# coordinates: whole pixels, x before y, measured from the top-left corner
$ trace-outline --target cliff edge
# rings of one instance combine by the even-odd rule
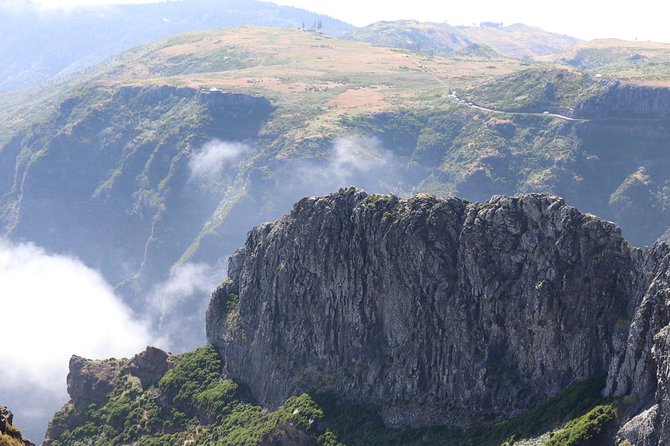
[[[207,315],[207,339],[221,351],[226,373],[247,383],[261,403],[276,407],[290,395],[311,390],[334,393],[351,402],[378,405],[387,425],[468,425],[483,416],[490,420],[506,419],[576,383],[606,373],[626,347],[611,342],[619,338],[625,344],[636,305],[649,285],[650,275],[643,267],[651,253],[631,247],[613,224],[580,212],[557,197],[534,195],[518,197],[495,196],[485,204],[420,195],[404,201],[392,195],[379,196],[349,187],[329,196],[303,198],[286,217],[251,230],[245,248],[237,251],[229,261],[229,280],[214,293]]]

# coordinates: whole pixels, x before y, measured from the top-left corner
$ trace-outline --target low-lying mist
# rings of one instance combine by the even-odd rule
[[[205,344],[205,314],[211,292],[226,279],[226,272],[223,264],[193,263],[189,262],[171,268],[169,279],[156,285],[152,291],[147,297],[147,316],[152,320],[152,332],[175,352],[182,352]],[[226,260],[228,255],[221,258]]]
[[[65,380],[67,374],[69,357],[73,354],[94,358],[123,357],[135,354],[150,344],[162,343],[151,335],[146,323],[136,318],[116,296],[100,274],[89,268],[73,257],[51,254],[32,244],[12,244],[3,240],[0,244],[0,298],[3,342],[0,351],[0,401],[14,412],[17,423],[28,437],[37,440],[41,439],[50,417],[67,399]]]
[[[205,313],[211,292],[225,279],[228,250],[242,245],[247,231],[264,221],[273,220],[288,212],[296,201],[305,196],[330,193],[349,184],[365,188],[370,192],[402,192],[398,181],[404,164],[375,137],[355,135],[336,139],[321,157],[283,160],[272,165],[269,179],[256,179],[250,174],[248,196],[255,205],[235,209],[235,222],[229,222],[224,237],[230,246],[211,258],[176,264],[165,278],[140,295],[117,295],[100,273],[88,267],[76,257],[51,253],[33,244],[18,244],[0,241],[0,298],[3,334],[6,341],[0,351],[0,403],[5,404],[15,413],[17,424],[29,438],[39,441],[54,412],[67,401],[66,384],[69,357],[74,354],[90,358],[131,357],[150,344],[178,354],[205,343]],[[217,196],[227,183],[253,165],[254,147],[246,142],[212,140],[193,153],[189,161],[189,193]]]

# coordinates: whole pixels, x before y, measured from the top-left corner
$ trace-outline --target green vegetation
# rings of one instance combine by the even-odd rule
[[[116,380],[116,386],[107,403],[100,406],[92,404],[86,407],[67,406],[56,415],[54,422],[68,428],[57,438],[49,440],[50,446],[64,446],[91,442],[99,446],[122,445],[132,443],[155,446],[174,446],[188,440],[196,445],[255,445],[264,437],[287,423],[291,423],[305,430],[309,430],[315,421],[323,417],[323,412],[307,394],[291,397],[283,406],[273,412],[268,412],[259,406],[252,404],[248,393],[234,381],[221,379],[221,360],[211,345],[180,356],[178,364],[164,375],[156,385],[143,389],[139,379],[122,370]]]
[[[303,394],[288,399],[277,411],[268,411],[254,403],[253,398],[245,388],[234,381],[220,378],[221,361],[213,346],[208,346],[180,356],[180,361],[154,385],[144,388],[139,380],[123,368],[116,379],[116,386],[106,404],[81,407],[68,405],[55,416],[54,424],[64,427],[62,434],[47,443],[51,446],[66,446],[92,443],[98,446],[114,446],[128,444],[163,446],[187,443],[198,445],[255,445],[269,435],[278,434],[289,425],[306,432],[321,446],[428,445],[438,444],[461,445],[495,445],[536,436],[563,426],[550,434],[550,445],[587,445],[590,438],[600,438],[607,426],[616,416],[612,405],[602,406],[599,394],[604,378],[597,378],[579,384],[525,412],[498,424],[487,424],[497,416],[482,415],[482,420],[471,420],[472,427],[465,430],[445,427],[391,429],[384,426],[374,407],[340,403],[332,396]],[[368,200],[372,203],[382,203],[385,197],[372,195]]]
[[[523,112],[542,113],[546,111],[568,115],[572,114],[577,105],[589,98],[604,93],[606,87],[596,79],[573,70],[548,66],[539,66],[509,75],[466,89],[462,94],[463,98],[478,105],[493,109],[514,112]]]
[[[670,44],[654,42],[632,41],[625,41],[614,39],[604,39],[583,42],[570,49],[562,54],[552,57],[553,60],[570,65],[581,70],[600,75],[635,82],[652,82],[667,86],[670,79]]]
[[[584,446],[602,444],[608,425],[615,421],[617,417],[615,409],[613,405],[601,405],[594,408],[586,414],[581,417],[570,422],[553,434],[547,444],[547,446]]]
[[[486,425],[486,416],[479,420],[472,420],[473,427],[465,430],[446,427],[436,427],[417,429],[390,429],[385,427],[373,407],[339,405],[331,398],[324,397],[316,399],[324,409],[329,426],[328,439],[336,439],[347,446],[400,444],[405,445],[422,445],[445,444],[456,446],[468,446],[499,445],[513,437],[516,441],[526,438],[531,438],[549,431],[564,423],[568,423],[559,432],[568,429],[573,435],[586,429],[595,429],[595,423],[601,426],[607,422],[602,417],[592,421],[589,428],[584,427],[588,422],[582,420],[588,418],[594,407],[602,401],[600,394],[604,381],[604,377],[599,377],[578,384],[550,399],[504,422],[494,425]],[[551,443],[555,446],[564,443]]]

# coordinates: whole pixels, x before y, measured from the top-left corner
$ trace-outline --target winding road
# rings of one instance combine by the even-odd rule
[[[460,98],[451,90],[447,84],[434,73],[409,54],[406,55],[414,64],[418,66],[421,71],[426,73],[433,77],[436,81],[446,88],[451,92],[448,97],[452,100],[463,106],[491,113],[502,114],[510,116],[552,117],[572,122],[590,122],[589,119],[574,118],[560,114],[545,112],[541,113],[529,112],[515,112],[493,109],[477,105]]]

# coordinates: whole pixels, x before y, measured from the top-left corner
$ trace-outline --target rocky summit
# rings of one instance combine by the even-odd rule
[[[214,291],[207,314],[208,346],[176,356],[151,347],[131,359],[90,360],[73,356],[67,385],[71,400],[53,417],[45,445],[103,444],[288,445],[509,445],[525,438],[548,446],[617,444],[647,446],[670,443],[670,248],[663,243],[639,249],[627,243],[615,225],[569,206],[559,197],[545,195],[495,196],[484,204],[453,197],[374,195],[349,187],[329,196],[304,198],[284,217],[251,230],[245,246],[229,257],[228,279]]]
[[[261,403],[275,408],[292,395],[307,391],[332,393],[346,401],[377,406],[387,426],[451,425],[465,427],[486,416],[487,423],[507,419],[579,382],[608,374],[603,396],[618,400],[617,439],[635,444],[664,444],[670,440],[669,348],[670,344],[670,256],[667,244],[637,249],[626,242],[615,225],[567,205],[561,198],[542,195],[514,197],[495,196],[483,205],[460,199],[419,195],[406,200],[390,195],[372,195],[351,187],[328,196],[304,198],[283,218],[250,231],[245,247],[235,252],[229,262],[229,279],[214,292],[207,315],[207,338],[222,353],[225,374],[246,383]]]

